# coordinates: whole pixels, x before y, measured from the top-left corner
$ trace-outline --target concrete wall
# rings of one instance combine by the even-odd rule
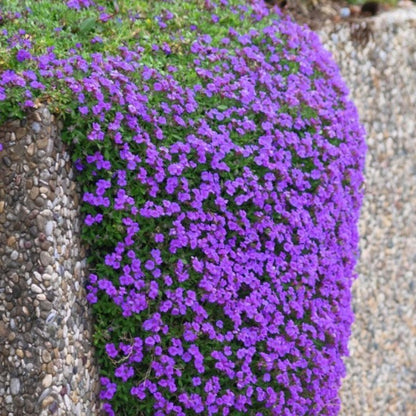
[[[69,156],[59,137],[59,125],[46,108],[40,108],[21,121],[12,121],[0,127],[0,141],[4,148],[0,155],[0,416],[47,415],[94,415],[95,411],[96,374],[90,340],[91,322],[83,286],[85,265],[85,255],[79,243],[80,219],[78,206],[79,191],[75,182]]]
[[[353,287],[353,305],[356,317],[350,342],[351,357],[346,360],[348,374],[341,390],[342,416],[416,416],[416,130],[416,7],[411,7],[382,14],[366,21],[359,26],[346,23],[326,27],[320,34],[327,48],[331,50],[339,66],[368,133],[368,153],[366,163],[366,193],[360,221],[361,255],[358,270],[360,276]]]

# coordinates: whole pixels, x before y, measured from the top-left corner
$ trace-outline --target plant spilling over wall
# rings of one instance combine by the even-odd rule
[[[247,4],[240,0],[142,1],[39,0],[23,11],[16,0],[1,9],[0,105],[4,115],[10,116],[45,102],[65,120],[64,139],[71,144],[83,191],[85,222],[83,238],[90,248],[88,294],[96,319],[94,338],[102,374],[102,397],[107,413],[119,415],[336,415],[339,409],[338,388],[345,371],[341,356],[346,355],[351,322],[350,289],[357,252],[357,221],[360,207],[365,135],[335,64],[322,48],[316,35],[288,20],[260,1]]]

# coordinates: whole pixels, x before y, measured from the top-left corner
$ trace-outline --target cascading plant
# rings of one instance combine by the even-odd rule
[[[346,355],[352,317],[350,290],[357,258],[357,224],[361,202],[365,148],[363,128],[337,68],[314,34],[259,1],[247,3],[240,0],[143,1],[123,2],[74,0],[49,2],[47,11],[40,2],[24,12],[2,10],[3,35],[0,45],[9,51],[14,68],[0,72],[0,104],[7,114],[46,102],[65,119],[64,138],[71,146],[83,193],[84,241],[90,248],[88,296],[96,316],[94,340],[101,372],[101,399],[108,414],[125,415],[337,415],[340,406],[338,391],[345,369],[341,358]],[[44,34],[35,34],[32,23],[49,12]]]

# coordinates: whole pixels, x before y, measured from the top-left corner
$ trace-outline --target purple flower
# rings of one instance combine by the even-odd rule
[[[106,344],[106,346],[105,348],[107,353],[109,357],[114,358],[118,355],[118,352],[114,344]]]
[[[17,61],[22,62],[26,60],[28,60],[32,59],[32,57],[31,53],[23,49],[21,49],[17,51],[16,56]]]
[[[108,403],[104,403],[102,407],[105,412],[110,416],[115,416],[115,414],[110,404]]]
[[[69,8],[79,10],[82,8],[87,8],[93,5],[93,2],[89,0],[69,0],[65,3],[68,7]]]
[[[134,371],[132,367],[125,364],[120,365],[122,366],[117,367],[114,374],[116,375],[114,376],[121,378],[123,382],[125,382],[134,375]]]
[[[79,112],[83,115],[87,115],[89,112],[89,108],[86,106],[82,106],[78,107]]]
[[[111,400],[115,393],[117,389],[117,387],[115,383],[111,383],[111,381],[106,377],[101,377],[100,380],[102,388],[100,394],[100,398],[106,400]]]
[[[102,222],[103,218],[103,216],[102,214],[98,214],[94,216],[92,216],[89,214],[88,214],[85,219],[84,222],[86,225],[90,226],[96,223],[98,223]]]

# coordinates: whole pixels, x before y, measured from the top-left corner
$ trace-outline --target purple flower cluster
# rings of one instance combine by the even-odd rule
[[[186,69],[173,62],[161,71],[144,60],[145,49],[120,47],[118,57],[95,53],[88,60],[73,50],[66,60],[57,59],[52,50],[36,59],[40,75],[1,73],[0,95],[9,84],[24,87],[29,80],[40,83],[43,78],[60,77],[76,99],[80,124],[88,127],[75,167],[88,175],[88,189],[83,195],[86,232],[95,237],[89,242],[96,253],[97,271],[90,275],[88,300],[95,305],[106,305],[117,311],[114,321],[127,323],[121,337],[116,324],[108,330],[105,353],[113,373],[101,379],[105,411],[114,415],[113,402],[118,393],[128,386],[128,394],[152,414],[163,415],[336,415],[339,409],[338,389],[345,372],[342,357],[346,355],[351,322],[350,290],[357,254],[357,223],[361,201],[362,172],[365,152],[364,133],[336,66],[313,33],[268,10],[262,2],[253,2],[252,7],[222,0],[217,4],[207,0],[203,10],[216,25],[226,12],[253,21],[252,29],[242,33],[232,27],[219,41],[193,27],[194,39],[188,46]],[[151,48],[155,59],[172,55],[173,46],[164,43]],[[162,31],[175,18],[168,10],[156,19]],[[91,1],[70,0],[66,5],[76,9],[90,6]],[[21,53],[17,59],[33,59]]]

